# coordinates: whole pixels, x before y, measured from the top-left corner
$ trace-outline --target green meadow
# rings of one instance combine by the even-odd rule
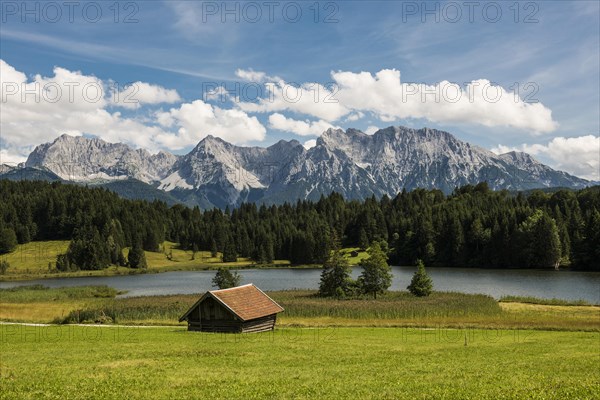
[[[121,298],[116,290],[105,286],[90,286],[47,289],[39,285],[0,290],[0,369],[1,399],[164,399],[171,398],[194,399],[309,399],[414,399],[437,398],[462,399],[592,399],[600,397],[600,307],[587,305],[560,305],[494,301],[490,296],[437,292],[426,298],[416,298],[405,292],[390,292],[376,299],[333,300],[317,297],[314,291],[281,291],[268,293],[287,310],[279,315],[275,332],[255,334],[216,334],[189,332],[176,320],[197,299],[199,295],[179,295]]]
[[[111,266],[105,269],[91,271],[87,270],[66,272],[59,272],[54,268],[57,255],[66,253],[69,246],[70,241],[43,241],[18,245],[13,252],[0,256],[0,260],[7,260],[11,266],[4,275],[0,275],[0,280],[22,280],[55,277],[104,276],[135,274],[187,270],[209,270],[221,268],[268,268],[291,267],[289,260],[274,260],[272,264],[266,265],[260,265],[247,258],[238,258],[237,262],[222,263],[220,252],[214,258],[209,251],[202,251],[194,252],[180,249],[176,243],[166,242],[162,244],[160,252],[145,252],[148,265],[148,269],[135,269],[116,266]],[[365,256],[366,252],[360,252],[358,256],[348,258],[356,263]],[[315,267],[312,265],[295,265],[294,268]],[[354,249],[344,249],[349,255]],[[128,248],[123,252],[128,255]]]
[[[265,399],[414,399],[437,398],[460,399],[591,399],[600,397],[600,359],[598,354],[599,332],[563,332],[511,330],[328,327],[324,328],[298,328],[278,327],[274,332],[244,335],[188,332],[183,327],[51,326],[2,325],[0,338],[2,345],[2,360],[0,366],[3,399],[168,399]]]
[[[268,292],[271,297],[287,310],[278,316],[278,326],[295,327],[397,327],[515,329],[600,331],[600,307],[588,305],[542,304],[496,301],[491,296],[448,292],[435,292],[430,296],[421,298],[415,297],[406,292],[390,292],[375,299],[335,299],[318,297],[315,291],[295,290]],[[0,290],[0,320],[10,322],[45,323],[67,324],[71,323],[145,325],[180,325],[177,320],[198,298],[200,294],[133,297],[116,297],[119,293],[114,289],[104,286],[71,287],[50,289],[37,285]],[[545,303],[538,298],[537,303]]]

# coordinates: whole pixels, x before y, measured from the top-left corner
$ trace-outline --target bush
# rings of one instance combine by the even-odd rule
[[[4,275],[6,272],[10,267],[10,265],[8,261],[7,260],[3,260],[1,261],[0,262],[0,274]]]
[[[0,254],[3,254],[11,252],[16,248],[17,244],[17,239],[15,231],[9,228],[5,228],[0,230]]]
[[[58,271],[65,272],[74,271],[78,270],[78,269],[76,265],[71,263],[69,258],[67,254],[59,254],[57,257],[55,266]]]
[[[429,296],[433,289],[433,284],[431,278],[427,274],[423,262],[419,259],[417,262],[417,270],[413,276],[410,284],[407,288],[410,292],[412,294],[416,296],[421,297]]]

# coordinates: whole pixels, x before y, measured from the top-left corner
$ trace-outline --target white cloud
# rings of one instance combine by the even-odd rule
[[[550,164],[554,168],[565,171],[577,176],[587,179],[596,181],[600,180],[600,136],[587,135],[578,137],[567,138],[563,137],[556,137],[546,144],[524,144],[514,147],[499,145],[491,150],[499,155],[511,151],[522,151],[537,156],[543,156],[551,160]]]
[[[349,109],[373,112],[383,121],[410,118],[422,118],[441,123],[473,123],[490,127],[497,126],[507,126],[531,131],[535,133],[554,131],[558,124],[552,120],[551,111],[540,103],[527,104],[519,97],[484,79],[472,81],[464,87],[445,81],[432,85],[408,83],[401,83],[399,70],[386,70],[378,71],[374,76],[368,72],[353,73],[340,71],[332,73],[332,77],[339,87],[336,97],[342,105]]]
[[[236,143],[245,143],[249,141],[259,141],[264,139],[266,130],[256,117],[251,117],[241,110],[235,109],[223,109],[206,103],[201,100],[197,100],[190,103],[183,104],[178,108],[173,108],[167,112],[157,112],[156,119],[164,128],[179,127],[177,133],[166,133],[157,135],[156,141],[161,144],[171,149],[180,149],[197,144],[200,140],[209,135],[217,136],[229,142]]]
[[[238,107],[247,112],[271,112],[288,111],[311,116],[320,119],[331,122],[339,119],[350,112],[349,110],[340,103],[335,97],[335,92],[318,83],[305,83],[301,85],[286,82],[282,80],[265,83],[266,92],[264,97],[259,98],[257,102],[239,102]]]
[[[174,103],[180,102],[181,98],[176,90],[172,89],[167,89],[160,86],[139,81],[129,85],[116,93],[112,93],[110,98],[113,104],[126,108],[135,109],[147,104]]]
[[[50,77],[35,76],[30,80],[3,60],[0,60],[0,74],[2,117],[0,121],[3,142],[5,146],[25,146],[50,140],[65,132],[76,134],[87,132],[92,133],[91,128],[97,124],[100,119],[104,120],[111,117],[108,113],[102,115],[99,113],[107,104],[104,94],[104,85],[98,78],[71,71],[58,67],[54,67],[54,76]]]
[[[365,133],[369,135],[373,135],[376,131],[380,129],[376,126],[371,125],[370,127],[369,125],[365,131]]]
[[[270,128],[282,131],[291,132],[301,136],[319,136],[329,128],[339,128],[323,120],[313,121],[308,120],[304,121],[288,118],[279,113],[274,113],[269,116],[269,126]]]
[[[157,150],[152,138],[160,132],[158,127],[148,126],[134,118],[123,118],[119,112],[111,113],[105,109],[110,103],[110,92],[107,85],[97,77],[58,67],[53,68],[54,76],[46,77],[37,74],[31,79],[27,79],[26,75],[18,71],[3,60],[0,60],[0,76],[2,111],[0,125],[3,147],[12,149],[22,154],[39,144],[50,141],[64,133],[77,136],[86,133],[99,137],[110,142],[125,142],[152,150]]]
[[[0,131],[3,149],[11,149],[10,154],[28,154],[32,147],[52,140],[64,133],[77,136],[86,133],[103,139],[109,142],[123,142],[153,151],[163,148],[174,150],[197,144],[197,140],[209,134],[237,143],[264,139],[266,130],[257,119],[238,109],[225,110],[205,104],[201,100],[184,104],[167,112],[156,113],[151,121],[144,117],[125,117],[119,112],[111,112],[106,109],[113,105],[109,85],[96,77],[58,67],[54,67],[54,76],[44,77],[37,75],[31,79],[0,59],[1,109]],[[178,92],[138,81],[140,89],[137,94],[140,104],[153,104],[180,100]]]
[[[220,85],[213,89],[207,89],[204,93],[204,99],[207,100],[219,101],[223,103],[230,99],[231,97],[228,91],[224,86]]]
[[[309,149],[316,146],[316,139],[312,139],[307,141],[303,143],[304,148],[308,150]]]
[[[16,166],[20,163],[26,161],[27,157],[27,154],[21,154],[18,150],[12,149],[0,149],[0,164],[6,164],[12,166]]]
[[[281,77],[275,76],[271,76],[266,73],[262,71],[255,71],[251,68],[246,70],[239,68],[235,71],[235,76],[245,81],[256,83],[279,82],[283,81]]]
[[[234,72],[237,77],[246,81],[253,82],[264,82],[267,78],[267,76],[265,72],[255,71],[251,69],[248,70],[238,69]]]
[[[266,94],[256,102],[239,102],[238,107],[247,112],[278,112],[287,111],[318,118],[331,123],[337,121],[346,116],[345,122],[353,122],[363,117],[369,111],[382,121],[391,122],[401,119],[424,119],[438,123],[460,123],[475,124],[491,127],[509,127],[528,131],[533,135],[553,131],[558,127],[558,123],[552,119],[552,111],[540,103],[527,103],[517,95],[485,79],[478,79],[462,85],[445,81],[433,84],[403,83],[400,78],[400,71],[393,69],[385,69],[376,73],[339,71],[330,73],[335,85],[327,87],[316,83],[291,84],[281,80],[269,81],[269,77],[263,72],[238,70],[236,74],[244,79],[263,82],[266,88]]]
[[[353,122],[358,120],[364,117],[364,115],[361,111],[354,113],[349,115],[346,119],[345,121],[348,122]]]

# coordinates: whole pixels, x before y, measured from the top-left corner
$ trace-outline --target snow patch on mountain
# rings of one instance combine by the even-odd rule
[[[436,188],[450,194],[455,187],[486,181],[492,189],[520,190],[547,187],[563,187],[580,188],[592,183],[541,164],[527,153],[513,152],[497,155],[485,149],[459,140],[448,132],[427,128],[417,129],[390,126],[369,135],[356,129],[329,129],[316,140],[316,145],[307,149],[297,141],[280,141],[268,147],[240,147],[209,135],[186,155],[178,156],[163,152],[153,155],[142,149],[133,149],[123,143],[111,144],[101,140],[63,135],[51,143],[40,145],[30,155],[25,165],[29,167],[48,169],[64,179],[85,182],[134,178],[180,196],[189,204],[215,205],[221,207],[238,204],[242,201],[260,201],[270,203],[292,202],[301,199],[315,200],[334,191],[350,199],[362,199],[372,196],[394,196],[404,189]]]

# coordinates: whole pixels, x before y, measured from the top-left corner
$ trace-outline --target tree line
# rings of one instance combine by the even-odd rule
[[[103,268],[111,264],[124,264],[123,248],[158,252],[164,240],[176,242],[185,250],[204,250],[222,254],[224,261],[234,261],[239,257],[248,257],[259,263],[269,264],[275,259],[288,259],[294,264],[323,264],[330,256],[336,235],[344,247],[369,248],[373,242],[386,242],[390,264],[414,265],[419,258],[428,266],[514,268],[553,268],[559,266],[600,271],[600,186],[574,191],[564,189],[549,194],[539,190],[526,192],[491,191],[485,183],[463,186],[447,196],[438,190],[419,189],[401,192],[395,197],[369,198],[364,201],[346,200],[336,192],[315,202],[303,201],[273,205],[243,204],[236,208],[202,210],[181,205],[168,206],[164,203],[122,199],[106,189],[58,183],[0,181],[0,254],[11,251],[19,243],[46,240],[72,240],[68,256],[69,268],[90,269]]]

